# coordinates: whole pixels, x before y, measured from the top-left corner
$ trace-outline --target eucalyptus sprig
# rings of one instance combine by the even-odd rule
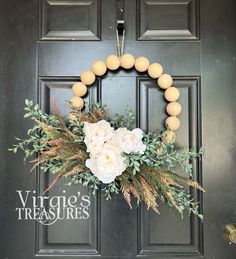
[[[116,129],[125,127],[129,129],[133,126],[134,123],[136,118],[134,113],[130,106],[127,106],[127,108],[124,115],[117,114],[116,113],[114,117],[109,120],[112,127],[114,127]]]

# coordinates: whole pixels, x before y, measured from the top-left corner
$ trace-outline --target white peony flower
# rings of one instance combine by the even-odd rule
[[[83,130],[85,135],[85,137],[84,141],[86,145],[87,149],[87,153],[88,151],[92,157],[97,157],[100,153],[102,150],[104,143],[112,138],[114,134],[114,130],[110,125],[110,123],[104,120],[102,120],[95,123],[91,123],[85,122]]]
[[[114,138],[121,150],[122,151],[128,154],[132,152],[137,152],[143,154],[146,149],[146,147],[143,143],[142,140],[143,136],[143,132],[141,129],[137,128],[131,131],[126,128],[120,128],[115,131],[115,135]]]
[[[115,180],[116,177],[120,175],[126,170],[127,166],[124,161],[124,159],[121,154],[120,150],[110,142],[104,144],[103,148],[100,154],[97,158],[93,157],[89,159],[86,160],[86,165],[97,178],[101,181],[106,184],[110,183]]]

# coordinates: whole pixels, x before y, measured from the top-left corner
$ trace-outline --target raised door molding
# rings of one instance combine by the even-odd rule
[[[41,3],[40,10],[41,40],[87,40],[87,41],[100,39],[100,0],[43,0],[39,3]]]
[[[145,40],[149,41],[162,40],[199,40],[199,0],[138,0],[137,23],[137,29],[138,27],[137,36],[138,40]]]

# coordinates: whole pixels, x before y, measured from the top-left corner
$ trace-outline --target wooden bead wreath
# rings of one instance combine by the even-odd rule
[[[42,169],[38,172],[47,172],[56,176],[50,183],[44,193],[48,191],[62,178],[66,178],[68,185],[79,184],[92,188],[94,195],[100,187],[106,199],[111,199],[114,194],[122,194],[131,209],[132,207],[132,197],[136,199],[137,205],[143,202],[147,205],[147,209],[151,209],[158,214],[159,198],[170,207],[176,209],[182,216],[185,209],[202,219],[203,217],[199,210],[199,205],[185,189],[185,184],[204,192],[202,186],[196,181],[191,179],[192,171],[189,161],[202,155],[202,150],[197,151],[176,147],[173,143],[175,139],[175,131],[180,127],[180,122],[177,117],[181,111],[181,106],[177,101],[180,95],[179,90],[172,86],[173,82],[171,75],[163,74],[162,65],[155,63],[150,65],[148,59],[144,57],[135,58],[130,54],[116,56],[112,55],[107,58],[106,62],[96,61],[92,67],[92,71],[85,71],[80,75],[81,82],[76,82],[72,87],[74,95],[70,101],[71,110],[68,127],[55,107],[55,114],[51,115],[46,114],[41,111],[38,104],[34,105],[32,101],[26,100],[25,117],[37,122],[37,126],[28,130],[27,139],[18,139],[18,143],[8,150],[16,153],[18,149],[24,150],[26,158],[38,156],[34,161],[33,170],[37,165]],[[134,66],[139,73],[147,71],[150,77],[157,80],[158,86],[165,91],[164,96],[168,103],[166,110],[169,116],[165,121],[167,129],[163,132],[144,132],[139,128],[130,129],[130,123],[135,117],[131,110],[127,109],[126,115],[119,115],[112,119],[105,107],[99,104],[92,104],[89,109],[81,110],[84,106],[83,96],[87,93],[87,86],[92,85],[97,76],[103,76],[108,69],[113,70],[117,69],[121,66],[127,70]],[[181,166],[188,177],[180,175],[176,172]]]
[[[157,84],[164,92],[164,97],[168,102],[166,107],[166,111],[169,116],[165,119],[165,125],[168,130],[167,135],[164,141],[165,142],[175,139],[175,132],[180,126],[180,121],[177,117],[181,112],[182,108],[180,103],[176,101],[179,99],[180,95],[179,89],[173,86],[173,80],[170,74],[163,74],[163,69],[161,65],[157,63],[150,64],[149,60],[145,57],[142,56],[135,59],[134,55],[126,53],[120,57],[116,55],[109,55],[106,60],[106,62],[100,61],[96,61],[92,66],[92,70],[87,70],[83,72],[80,77],[81,82],[77,82],[72,86],[72,90],[74,94],[70,101],[70,105],[72,109],[81,110],[84,106],[84,101],[82,98],[87,92],[87,86],[91,85],[95,82],[96,76],[103,76],[107,71],[107,69],[114,71],[121,67],[125,69],[130,69],[134,67],[139,72],[147,72],[150,77],[157,80]],[[76,119],[76,116],[71,112],[68,119],[72,120]]]

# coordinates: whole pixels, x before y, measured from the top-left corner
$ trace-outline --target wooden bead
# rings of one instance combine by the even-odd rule
[[[180,94],[179,90],[175,87],[169,87],[169,88],[165,90],[164,96],[167,101],[172,102],[177,101],[180,95]]]
[[[106,64],[102,61],[97,61],[93,64],[92,69],[95,75],[100,76],[104,75],[106,72],[107,68]]]
[[[80,78],[83,84],[88,85],[90,85],[94,83],[95,81],[95,74],[91,71],[85,71],[81,74]]]
[[[74,94],[75,95],[79,97],[80,97],[84,96],[87,92],[87,88],[86,85],[81,82],[77,82],[72,86],[72,90]]]
[[[106,64],[107,68],[111,70],[115,70],[119,68],[120,64],[120,60],[118,56],[114,55],[109,55],[106,60]]]
[[[84,106],[84,102],[82,98],[77,96],[73,96],[70,100],[70,103],[69,101],[71,108],[78,110],[81,110]]]
[[[150,63],[148,59],[145,57],[138,57],[135,61],[135,69],[139,72],[145,72],[148,68]]]
[[[174,116],[171,116],[167,118],[165,122],[167,128],[174,131],[178,129],[180,126],[180,122],[178,118]]]
[[[157,82],[160,88],[165,89],[166,89],[172,86],[173,82],[173,81],[172,77],[168,74],[163,74],[158,78]]]
[[[69,115],[69,120],[74,121],[76,121],[78,118],[76,114],[76,113],[71,112]]]
[[[165,144],[169,144],[171,142],[173,143],[175,140],[176,136],[174,132],[170,130],[166,130],[168,131],[163,132],[162,142]]]
[[[166,108],[167,113],[172,116],[178,116],[181,112],[182,108],[180,103],[176,102],[172,102],[168,104]]]
[[[150,65],[148,69],[148,73],[150,77],[156,79],[161,76],[162,72],[163,74],[163,69],[161,65],[157,63],[154,63]]]
[[[130,69],[134,66],[135,60],[134,56],[130,54],[126,54],[122,55],[122,56],[120,60],[120,63],[121,67],[125,68],[126,69]]]

